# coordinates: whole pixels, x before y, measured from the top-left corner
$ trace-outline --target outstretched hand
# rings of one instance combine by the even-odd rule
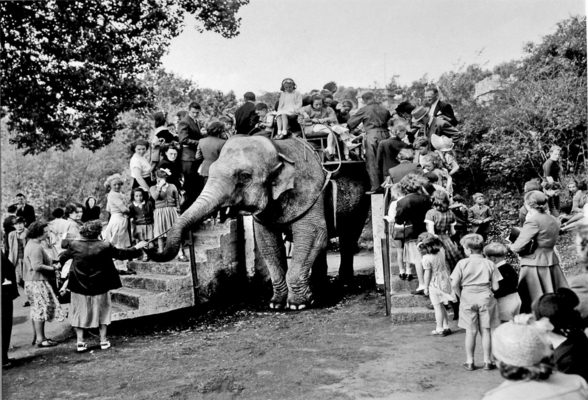
[[[141,241],[134,246],[137,249],[141,249],[147,247],[149,243],[146,241]]]

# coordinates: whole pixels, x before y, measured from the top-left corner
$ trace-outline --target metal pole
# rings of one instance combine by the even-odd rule
[[[189,233],[189,245],[190,261],[192,276],[194,295],[194,305],[198,304],[198,298],[199,284],[195,257],[194,244],[194,238],[192,230],[190,228]]]
[[[391,316],[391,295],[390,272],[389,255],[388,251],[387,228],[386,230],[386,237],[381,239],[382,253],[383,270],[384,276],[384,293],[386,301],[386,316]]]

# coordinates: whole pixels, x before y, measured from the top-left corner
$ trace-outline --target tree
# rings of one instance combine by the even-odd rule
[[[94,150],[111,143],[117,127],[117,115],[127,110],[154,107],[154,93],[138,79],[142,75],[157,68],[172,38],[178,35],[184,27],[184,13],[192,13],[200,24],[199,31],[208,30],[216,32],[227,38],[237,36],[240,20],[235,14],[249,0],[157,0],[61,1],[52,0],[29,2],[6,1],[0,3],[0,18],[2,54],[1,66],[3,82],[1,92],[5,112],[9,114],[8,128],[12,134],[11,141],[28,153],[38,153],[54,147],[66,151],[78,137],[83,147]]]

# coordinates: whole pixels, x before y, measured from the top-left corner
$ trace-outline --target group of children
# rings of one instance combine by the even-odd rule
[[[425,272],[425,294],[429,296],[435,310],[436,328],[431,334],[435,336],[445,336],[450,333],[448,315],[444,306],[459,299],[459,317],[458,326],[466,330],[465,344],[466,356],[465,369],[472,372],[475,368],[474,355],[477,333],[481,334],[484,359],[484,370],[491,370],[496,368],[492,358],[491,339],[491,331],[502,323],[511,320],[519,313],[521,302],[517,291],[518,277],[513,267],[506,262],[507,249],[502,243],[493,242],[485,246],[482,236],[476,233],[467,234],[461,239],[460,243],[467,258],[460,260],[451,272],[446,265],[443,245],[437,236],[429,233],[424,233],[419,236],[418,247],[422,256],[422,265]]]

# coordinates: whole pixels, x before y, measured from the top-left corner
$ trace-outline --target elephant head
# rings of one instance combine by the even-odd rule
[[[207,216],[221,208],[230,208],[230,215],[241,214],[254,215],[259,222],[270,224],[285,224],[295,219],[311,207],[321,192],[325,179],[325,174],[313,150],[305,143],[298,139],[288,139],[277,142],[261,136],[245,137],[236,136],[229,139],[223,148],[217,161],[210,166],[208,181],[197,200],[182,214],[169,233],[166,247],[162,253],[148,254],[153,261],[167,261],[173,259],[178,253],[183,231],[201,221]]]

